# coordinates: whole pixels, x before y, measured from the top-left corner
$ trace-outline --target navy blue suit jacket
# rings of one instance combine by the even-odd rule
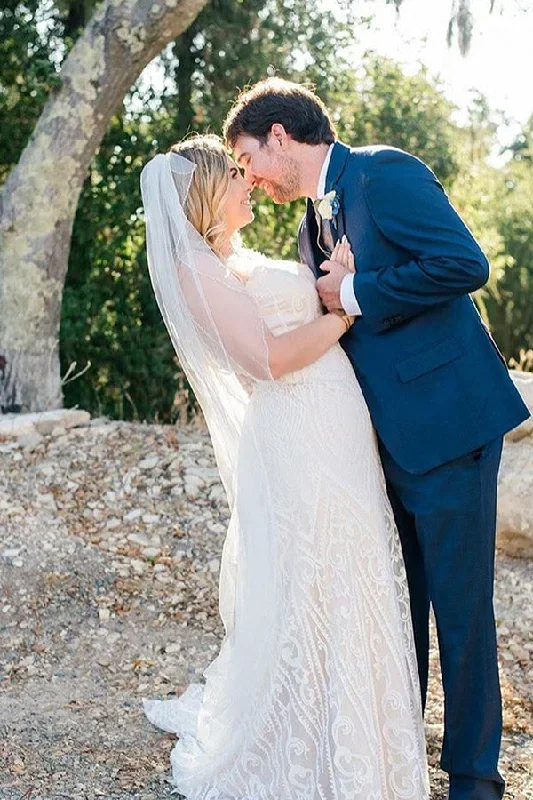
[[[431,170],[419,159],[399,149],[382,146],[351,148],[337,141],[333,149],[326,181],[326,192],[336,190],[341,206],[335,221],[339,237],[346,232],[357,262],[353,288],[363,314],[341,340],[358,378],[379,437],[398,464],[409,472],[420,474],[471,451],[517,426],[530,415],[511,379],[504,360],[469,295],[488,281],[489,265],[484,253],[449,201],[447,195]],[[325,257],[316,244],[318,232],[311,201],[299,229],[299,256],[320,276],[320,265]]]

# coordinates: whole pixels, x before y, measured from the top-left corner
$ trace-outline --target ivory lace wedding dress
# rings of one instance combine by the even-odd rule
[[[219,655],[204,672],[205,684],[191,684],[179,699],[143,701],[147,716],[156,726],[179,734],[171,759],[174,786],[190,800],[423,800],[428,797],[426,753],[407,585],[400,547],[367,407],[351,366],[339,344],[313,365],[273,381],[259,381],[253,390],[244,418],[234,485],[234,508],[221,560],[220,611],[226,632]],[[313,320],[322,313],[313,275],[306,266],[261,258],[245,284],[269,329],[277,335]]]

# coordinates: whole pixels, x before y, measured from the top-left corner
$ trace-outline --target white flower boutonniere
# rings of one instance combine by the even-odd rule
[[[323,220],[332,220],[334,216],[338,213],[339,205],[336,192],[332,190],[325,195],[319,202],[317,206],[317,210]]]

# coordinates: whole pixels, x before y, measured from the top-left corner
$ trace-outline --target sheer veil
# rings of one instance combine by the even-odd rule
[[[156,155],[144,168],[140,178],[146,224],[148,267],[156,298],[181,365],[203,411],[232,514],[222,554],[219,585],[219,610],[226,632],[219,656],[203,673],[211,676],[208,706],[216,710],[206,727],[204,710],[203,730],[209,729],[209,737],[199,745],[194,736],[204,687],[193,683],[179,699],[143,701],[146,714],[159,727],[182,733],[189,728],[191,737],[185,745],[191,757],[200,745],[204,754],[215,751],[228,732],[241,730],[236,720],[262,685],[276,612],[275,538],[268,472],[262,466],[262,452],[256,441],[253,419],[247,421],[252,391],[259,382],[273,381],[269,366],[265,326],[258,308],[242,281],[219,259],[185,216],[186,200],[196,166],[181,155],[174,153]],[[239,457],[254,465],[254,477],[237,468]],[[253,529],[253,542],[243,540],[238,532],[245,526]],[[236,479],[240,475],[239,497],[246,499],[236,504]],[[229,674],[234,690],[227,685]],[[217,687],[225,685],[219,696]],[[252,586],[248,576],[254,576]]]
[[[256,304],[241,282],[215,254],[185,215],[186,200],[196,166],[178,153],[157,154],[144,168],[141,175],[141,188],[146,224],[148,267],[157,301],[181,365],[203,411],[211,435],[222,480],[231,504],[234,497],[233,481],[239,439],[251,388],[259,380],[271,380],[264,324]]]

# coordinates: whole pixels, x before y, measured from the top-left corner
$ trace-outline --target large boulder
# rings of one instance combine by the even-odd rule
[[[498,537],[498,547],[510,555],[533,558],[533,416],[506,435],[499,478],[497,533]],[[511,371],[512,378],[533,415],[533,373]]]

